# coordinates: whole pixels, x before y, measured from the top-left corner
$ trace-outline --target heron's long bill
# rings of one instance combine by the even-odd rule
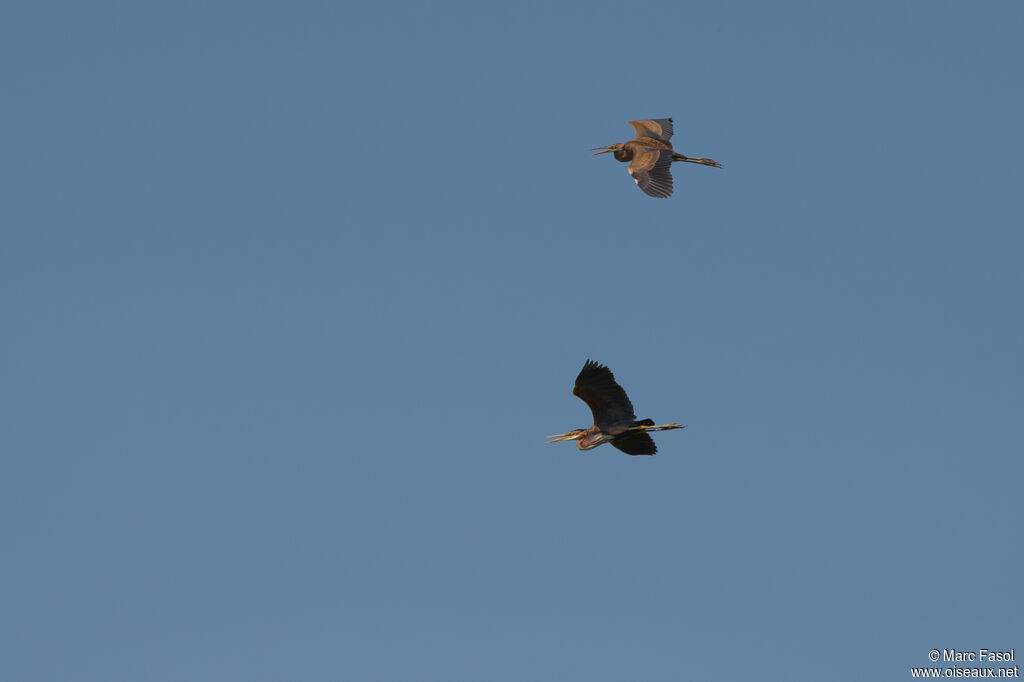
[[[584,432],[580,430],[575,430],[563,434],[548,436],[546,443],[550,444],[557,442],[571,440],[577,440],[583,437]]]
[[[610,145],[612,146],[592,148],[592,150],[604,150],[595,152],[592,156],[616,151],[617,147],[614,145]]]

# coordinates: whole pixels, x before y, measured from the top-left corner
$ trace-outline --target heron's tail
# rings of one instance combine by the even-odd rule
[[[723,166],[719,162],[706,158],[688,157],[679,153],[673,152],[672,161],[680,161],[689,162],[720,168]]]

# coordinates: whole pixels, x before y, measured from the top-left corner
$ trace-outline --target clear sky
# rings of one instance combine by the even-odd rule
[[[0,262],[0,538],[0,679],[13,681],[346,680],[358,681],[903,680],[936,648],[1024,650],[1022,365],[1024,268],[1021,4],[1006,2],[751,3],[443,2],[6,3],[0,14],[3,77]],[[657,435],[658,457],[629,457],[607,445],[586,453],[544,437],[591,423],[571,384],[588,357],[610,366],[642,416],[689,427]],[[590,157],[590,148],[632,138],[629,118],[674,117],[676,150],[723,161],[723,170],[676,163],[676,194],[666,201],[645,197],[611,156]]]

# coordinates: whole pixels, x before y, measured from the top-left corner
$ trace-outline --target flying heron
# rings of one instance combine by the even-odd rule
[[[674,131],[672,118],[629,121],[636,131],[635,139],[627,142],[594,148],[600,150],[593,155],[612,152],[616,160],[622,162],[631,162],[628,171],[642,191],[650,196],[658,198],[667,198],[673,193],[673,181],[671,173],[671,165],[674,160],[694,163],[721,168],[721,164],[711,159],[690,157],[674,152],[670,140]]]
[[[623,388],[616,382],[613,373],[606,367],[588,359],[576,379],[573,393],[587,403],[593,414],[595,424],[587,429],[577,429],[570,432],[549,437],[548,443],[570,440],[576,440],[579,450],[589,450],[610,442],[613,446],[629,455],[654,455],[657,451],[656,444],[647,432],[686,428],[685,425],[673,423],[655,426],[652,419],[637,420],[633,407]]]

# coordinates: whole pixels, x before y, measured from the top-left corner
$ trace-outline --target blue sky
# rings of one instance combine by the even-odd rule
[[[1022,401],[1021,69],[1024,10],[1012,3],[872,3],[841,7],[796,3],[525,3],[258,3],[10,4],[0,11],[0,52],[5,74],[0,252],[2,345],[0,678],[14,680],[458,680],[907,679],[931,649],[1022,649]],[[589,424],[590,412],[569,391],[587,357],[611,366],[642,417],[690,425],[658,436],[658,457],[544,444],[544,436]],[[662,202],[642,195],[622,165],[589,149],[630,138],[629,118],[674,117],[676,150],[723,161],[724,170],[676,164],[676,195]]]

